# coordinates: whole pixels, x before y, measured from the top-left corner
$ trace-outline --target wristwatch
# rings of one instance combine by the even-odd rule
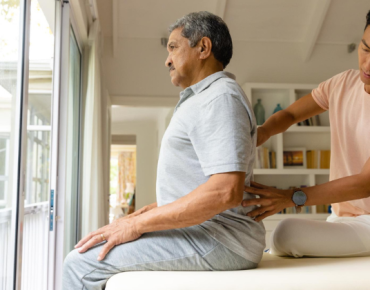
[[[297,214],[298,213],[300,213],[302,208],[304,205],[307,199],[307,197],[305,193],[303,192],[301,188],[294,188],[293,190],[292,201],[294,202]]]

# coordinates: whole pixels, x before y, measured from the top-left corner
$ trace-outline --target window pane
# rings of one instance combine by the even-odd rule
[[[28,141],[27,164],[27,177],[26,182],[27,186],[26,191],[25,205],[30,205],[36,203],[44,202],[48,201],[49,177],[49,161],[50,147],[49,143],[50,137],[50,131],[28,131]]]
[[[16,243],[11,229],[13,228],[12,211],[17,197],[13,196],[14,189],[12,186],[18,177],[12,175],[17,164],[12,160],[16,160],[18,153],[18,147],[15,141],[20,128],[16,126],[19,117],[17,114],[17,87],[20,80],[17,76],[18,72],[18,66],[22,60],[18,58],[20,44],[22,40],[21,35],[21,24],[23,20],[23,15],[21,15],[20,0],[0,0],[0,238],[0,289],[10,290],[12,285],[11,276],[13,271],[12,266],[14,257],[10,248]]]
[[[4,200],[5,194],[5,181],[0,179],[0,200]],[[3,208],[3,206],[0,202],[0,209]],[[4,207],[5,207],[5,201],[4,203]]]
[[[78,197],[79,187],[78,181],[79,167],[80,118],[80,104],[81,64],[81,55],[72,28],[70,28],[70,52],[69,75],[68,117],[68,126],[67,149],[67,163],[66,186],[67,187],[65,199],[66,204],[65,223],[65,230],[64,253],[67,254],[73,249],[77,241],[77,233],[76,229],[77,225]]]
[[[53,69],[54,37],[55,1],[45,1],[31,0],[30,34],[29,61],[29,83],[28,114],[27,151],[24,220],[23,249],[22,260],[22,289],[47,289],[47,281],[48,229],[48,218],[50,150],[50,136],[52,85]]]
[[[0,138],[0,177],[3,176],[5,176],[6,158],[7,149],[6,147],[7,143],[7,139],[3,138]]]

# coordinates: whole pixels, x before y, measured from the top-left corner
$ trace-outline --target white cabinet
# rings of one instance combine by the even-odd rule
[[[302,126],[294,125],[285,132],[274,136],[264,144],[262,146],[276,152],[276,169],[254,169],[254,180],[259,183],[279,188],[286,189],[290,187],[313,186],[324,183],[329,181],[329,169],[317,169],[297,168],[291,169],[284,167],[283,158],[283,152],[285,148],[304,148],[307,150],[330,150],[330,133],[329,114],[326,112],[319,116],[320,122],[320,126]],[[247,83],[242,86],[251,103],[253,108],[260,98],[265,110],[265,119],[269,119],[278,103],[284,109],[300,98],[310,93],[318,85],[280,84]],[[264,221],[267,233],[266,238],[266,248],[270,248],[270,236],[272,231],[282,219],[289,218],[299,218],[319,220],[326,220],[329,213],[323,213],[324,210],[322,206],[314,206],[305,208],[304,213],[298,214],[291,214],[283,213],[268,217]]]

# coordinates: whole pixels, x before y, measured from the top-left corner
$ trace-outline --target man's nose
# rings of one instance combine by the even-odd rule
[[[165,66],[167,67],[171,67],[172,63],[172,61],[170,55],[169,55],[166,60],[165,62]]]

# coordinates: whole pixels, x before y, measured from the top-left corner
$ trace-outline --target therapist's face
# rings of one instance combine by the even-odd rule
[[[360,42],[358,50],[358,56],[359,64],[360,76],[363,83],[368,87],[367,91],[369,94],[370,84],[370,26],[368,26],[365,31]]]

